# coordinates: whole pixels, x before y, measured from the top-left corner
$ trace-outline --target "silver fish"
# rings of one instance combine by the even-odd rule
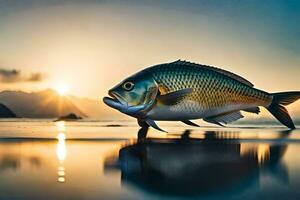
[[[260,110],[260,106],[267,108],[272,114],[276,118],[284,125],[291,129],[295,128],[294,124],[288,112],[284,106],[289,105],[300,98],[300,92],[296,91],[292,92],[270,93],[254,88],[252,83],[242,77],[230,72],[214,67],[179,60],[174,62],[156,65],[145,69],[129,77],[110,90],[109,94],[112,98],[108,97],[104,97],[103,101],[109,106],[127,115],[137,118],[140,126],[151,126],[162,131],[155,122],[155,120],[166,121],[181,121],[188,125],[199,126],[189,120],[202,119],[207,122],[217,124],[222,126],[235,121],[244,117],[241,112],[242,111],[259,114]]]

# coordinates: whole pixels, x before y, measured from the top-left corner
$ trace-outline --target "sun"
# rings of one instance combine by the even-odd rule
[[[63,96],[67,94],[69,91],[69,86],[67,85],[59,85],[61,86],[57,86],[55,89],[59,95]]]

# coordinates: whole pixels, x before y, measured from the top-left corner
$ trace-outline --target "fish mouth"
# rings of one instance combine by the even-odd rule
[[[127,108],[127,103],[123,98],[123,97],[116,93],[111,91],[108,92],[108,93],[110,97],[105,97],[103,98],[103,102],[107,105],[113,108],[120,110],[125,108],[126,106]]]

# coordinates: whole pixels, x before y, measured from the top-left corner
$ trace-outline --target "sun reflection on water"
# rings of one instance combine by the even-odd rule
[[[57,128],[58,131],[62,132],[66,130],[65,125],[65,121],[57,121],[55,124]]]
[[[57,141],[58,139],[56,151],[58,162],[59,160],[59,165],[57,169],[58,170],[57,173],[58,177],[57,181],[61,183],[64,183],[66,180],[65,175],[65,171],[64,162],[66,158],[67,154],[66,141],[65,143],[66,137],[65,133],[61,132],[57,135]],[[65,129],[65,122],[57,122],[56,125],[58,130],[60,131],[64,131]]]
[[[57,157],[60,163],[63,163],[64,159],[65,160],[67,152],[66,149],[65,138],[65,134],[63,133],[59,133],[57,137],[58,141],[57,146]]]

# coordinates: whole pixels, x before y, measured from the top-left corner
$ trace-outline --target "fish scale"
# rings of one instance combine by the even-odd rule
[[[187,96],[178,104],[174,105],[173,110],[180,112],[183,111],[191,113],[194,112],[211,111],[232,105],[241,105],[242,107],[264,106],[270,104],[272,97],[267,93],[254,88],[244,83],[225,75],[210,69],[201,65],[191,65],[186,62],[178,61],[173,63],[158,65],[147,69],[144,71],[150,72],[157,83],[165,87],[168,92],[172,92],[187,88],[192,88],[193,92]]]

